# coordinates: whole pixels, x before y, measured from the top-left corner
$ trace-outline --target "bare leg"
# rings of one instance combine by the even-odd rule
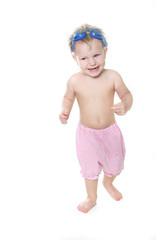
[[[87,192],[87,196],[88,195],[86,200],[80,204],[78,206],[78,210],[83,212],[86,213],[93,207],[95,206],[97,197],[97,189],[98,179],[96,180],[91,180],[85,179],[85,183]]]
[[[122,199],[122,194],[114,187],[112,183],[113,183],[113,182],[116,177],[117,176],[109,177],[105,175],[103,180],[103,184],[107,191],[111,196],[114,200],[118,201]]]

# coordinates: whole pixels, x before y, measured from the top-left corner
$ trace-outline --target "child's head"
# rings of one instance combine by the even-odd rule
[[[72,53],[75,53],[75,46],[77,41],[81,41],[87,43],[89,45],[93,38],[95,38],[101,41],[104,47],[107,47],[107,42],[103,32],[101,29],[87,24],[84,24],[76,29],[70,37],[69,40],[69,46]]]
[[[107,49],[107,43],[103,34],[102,30],[96,28],[89,25],[83,25],[74,32],[70,38],[69,42],[70,48],[73,54],[73,57],[76,61],[83,73],[84,73],[92,77],[96,77],[100,75],[102,72],[105,65],[105,60]]]

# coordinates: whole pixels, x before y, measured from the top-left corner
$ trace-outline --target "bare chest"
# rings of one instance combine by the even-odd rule
[[[83,81],[81,80],[79,81],[76,87],[76,96],[78,100],[95,101],[99,100],[103,101],[107,99],[108,100],[114,93],[114,87],[113,82],[105,79],[92,79],[90,82],[88,79]]]

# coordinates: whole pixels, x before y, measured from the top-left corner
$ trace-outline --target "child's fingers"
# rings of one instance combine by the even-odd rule
[[[66,124],[67,123],[68,115],[63,115],[62,113],[62,117],[61,115],[60,119],[63,124]]]
[[[115,114],[119,115],[123,115],[123,111],[121,107],[121,106],[118,105],[118,106],[115,105],[110,108],[114,111]]]
[[[112,105],[111,110],[115,110],[113,111],[118,110],[120,109],[120,107],[114,106],[113,106]]]
[[[67,122],[67,118],[62,118],[60,119],[63,124],[66,124]]]
[[[124,115],[125,113],[123,109],[118,109],[113,111],[115,112],[113,113],[116,113],[118,115]]]
[[[67,124],[67,120],[69,117],[69,113],[67,112],[62,112],[59,116],[59,118],[62,124]]]
[[[69,122],[65,121],[62,121],[62,124],[67,124]]]
[[[119,103],[114,105],[110,108],[113,109],[119,109],[123,106],[121,105],[123,104]]]
[[[123,103],[120,103],[116,104],[110,108],[115,111],[117,110],[118,112],[118,110],[121,111],[125,108],[124,107]]]
[[[65,112],[62,112],[60,115],[61,118],[63,119],[67,119],[69,116],[69,114]]]
[[[67,119],[68,117],[68,115],[64,115],[63,113],[62,118]]]

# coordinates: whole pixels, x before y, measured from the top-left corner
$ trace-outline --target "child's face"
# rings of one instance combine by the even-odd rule
[[[93,38],[89,45],[86,43],[80,40],[80,41],[75,42],[75,53],[74,58],[81,69],[83,73],[84,73],[92,77],[96,77],[100,75],[105,65],[105,60],[107,49],[107,47],[103,47],[102,42],[97,39],[95,39]]]

